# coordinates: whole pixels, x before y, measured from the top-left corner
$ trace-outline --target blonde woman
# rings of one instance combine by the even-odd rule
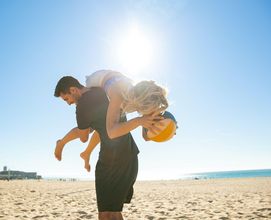
[[[163,118],[159,114],[168,107],[165,88],[159,86],[153,81],[142,81],[133,86],[132,80],[122,74],[122,73],[110,70],[99,70],[86,77],[86,88],[96,87],[100,87],[104,89],[109,99],[109,104],[106,119],[106,128],[108,136],[112,139],[125,135],[139,126],[144,127],[153,132],[159,132],[158,128],[153,124]],[[92,151],[100,141],[98,132],[94,132],[88,145],[85,151],[79,155],[85,160],[85,168],[90,171],[89,159]],[[63,139],[58,141],[55,153],[56,157],[61,161],[61,153],[64,146],[67,142],[71,140],[71,135],[67,134]],[[125,113],[130,113],[136,111],[141,115],[126,122],[120,122],[121,116]],[[148,140],[144,132],[142,132],[144,139]]]

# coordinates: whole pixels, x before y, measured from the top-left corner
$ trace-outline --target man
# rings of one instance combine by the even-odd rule
[[[136,179],[138,170],[138,160],[137,155],[139,151],[130,133],[117,138],[111,139],[108,136],[106,130],[106,117],[109,101],[103,89],[99,88],[93,88],[89,89],[80,84],[78,80],[70,76],[65,76],[59,80],[55,89],[55,96],[60,97],[70,105],[72,104],[76,104],[76,117],[78,126],[70,131],[64,138],[66,137],[66,142],[78,138],[83,142],[87,141],[90,133],[94,130],[99,133],[98,137],[101,145],[98,161],[96,165],[95,176],[96,195],[99,214],[99,220],[122,220],[123,218],[121,213],[124,203],[130,203],[133,193],[133,185]],[[126,121],[126,117],[122,115],[120,121]],[[57,152],[56,155],[61,155],[61,152]]]

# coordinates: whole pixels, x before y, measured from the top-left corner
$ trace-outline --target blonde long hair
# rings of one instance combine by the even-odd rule
[[[122,104],[122,111],[128,113],[136,111],[140,114],[145,115],[151,114],[152,112],[160,110],[163,111],[168,107],[168,102],[166,96],[167,96],[167,92],[166,88],[163,87],[158,85],[153,81],[141,81],[127,91],[127,92],[123,93],[123,98],[124,100]]]

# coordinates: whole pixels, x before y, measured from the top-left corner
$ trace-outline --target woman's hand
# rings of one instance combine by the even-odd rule
[[[140,122],[139,122],[141,126],[142,126],[147,129],[151,132],[158,134],[161,130],[158,126],[163,124],[160,120],[164,119],[160,114],[160,112],[155,112],[149,115],[144,115],[139,118]]]

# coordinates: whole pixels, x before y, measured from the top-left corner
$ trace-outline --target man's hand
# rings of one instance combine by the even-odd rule
[[[62,157],[62,151],[65,145],[62,141],[63,140],[58,140],[56,143],[55,151],[54,154],[57,160],[61,161]]]

